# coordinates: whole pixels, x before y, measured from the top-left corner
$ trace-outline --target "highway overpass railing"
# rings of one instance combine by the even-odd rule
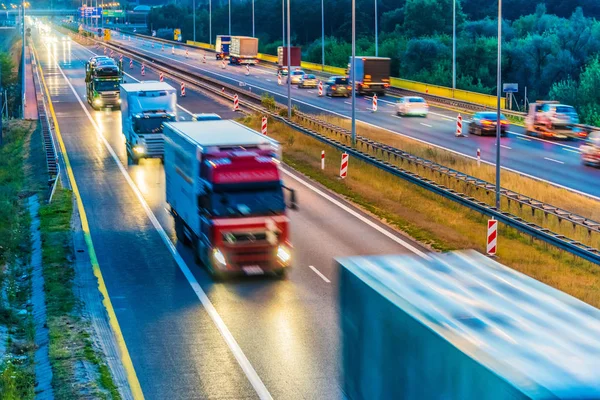
[[[354,147],[320,133],[317,129],[333,131],[344,137],[346,143],[350,133],[347,129],[318,120],[314,115],[307,115],[296,111],[295,114],[305,123],[310,123],[313,127],[303,125],[280,115],[279,110],[270,110],[262,106],[262,100],[260,95],[237,86],[228,84],[160,60],[152,58],[135,49],[113,43],[107,43],[92,39],[88,39],[93,43],[101,44],[121,52],[139,62],[143,62],[162,72],[191,86],[209,92],[213,95],[233,100],[234,93],[239,96],[241,105],[281,121],[297,130],[371,165],[464,206],[483,215],[496,219],[507,226],[586,260],[600,265],[600,250],[528,221],[520,217],[498,209],[467,194],[459,192],[439,183],[391,163],[391,158],[398,159],[424,167],[436,172],[488,191],[494,190],[495,185],[395,148],[361,136],[357,136],[357,143],[361,148]],[[537,211],[558,217],[558,219],[586,229],[589,234],[600,233],[600,223],[572,213],[568,211],[503,188],[502,196],[523,206],[531,207],[533,213]],[[379,158],[367,152],[374,147],[383,154]]]

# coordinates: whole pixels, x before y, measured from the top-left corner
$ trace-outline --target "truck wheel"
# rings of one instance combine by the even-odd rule
[[[180,216],[177,215],[173,218],[175,218],[175,229],[176,235],[178,242],[181,242],[184,246],[188,246],[190,245],[190,241],[189,240],[185,234],[185,226],[183,221]],[[197,253],[197,251],[194,251],[195,256]]]
[[[281,268],[281,269],[274,271],[275,277],[281,280],[285,280],[287,277],[287,272],[288,268]]]

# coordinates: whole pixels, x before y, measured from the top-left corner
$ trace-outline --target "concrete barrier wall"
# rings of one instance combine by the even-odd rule
[[[436,96],[443,97],[490,107],[495,107],[497,103],[496,96],[487,95],[479,93],[456,89],[456,90],[446,87],[418,82],[392,77],[391,80],[391,86],[398,88]],[[301,67],[308,70],[318,71],[338,75],[345,75],[347,71],[343,68],[307,62],[303,61]],[[277,56],[259,53],[257,57],[259,60],[272,63],[277,63]],[[187,41],[187,44],[214,51],[214,45],[200,42]],[[506,105],[506,100],[503,96],[501,100],[501,107],[504,109]]]

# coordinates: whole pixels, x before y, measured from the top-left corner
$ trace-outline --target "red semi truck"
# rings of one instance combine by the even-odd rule
[[[288,52],[288,48],[286,45],[285,47],[279,46],[277,50],[277,54],[278,60],[277,64],[278,66],[278,71],[284,76],[288,76],[288,63],[287,56]],[[292,70],[296,69],[301,67],[301,47],[290,47],[290,66]]]
[[[283,185],[280,173],[280,147],[276,141],[233,121],[227,120],[168,122],[164,126],[165,142],[166,199],[175,220],[175,228],[178,241],[191,245],[197,262],[203,264],[217,280],[235,272],[250,275],[270,273],[283,277],[291,264],[291,252],[290,229],[287,208],[296,209],[295,192]],[[285,191],[289,191],[289,205],[286,201]]]

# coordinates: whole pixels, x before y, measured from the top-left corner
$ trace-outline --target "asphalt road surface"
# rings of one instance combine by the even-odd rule
[[[286,168],[284,172],[284,183],[297,191],[300,209],[290,213],[295,262],[287,280],[283,281],[262,277],[215,284],[202,268],[194,264],[190,250],[176,243],[172,219],[167,211],[163,168],[158,160],[142,160],[139,165],[128,165],[119,111],[94,111],[85,100],[84,63],[93,53],[75,42],[62,42],[47,46],[36,32],[33,37],[60,127],[90,225],[91,234],[101,270],[141,387],[147,399],[253,398],[300,399],[341,399],[338,308],[337,303],[338,275],[332,258],[340,256],[416,252],[421,253],[419,246],[389,229],[322,188]],[[217,112],[224,118],[234,117],[230,105],[223,105],[200,93],[188,90],[186,98],[179,98],[181,118],[189,119],[189,112]],[[141,78],[137,64],[125,79],[130,82]],[[154,71],[147,69],[145,79],[158,79]]]
[[[507,137],[501,139],[501,164],[503,168],[540,179],[581,193],[600,198],[600,187],[596,184],[600,179],[600,170],[582,165],[580,160],[579,141],[554,141],[526,136],[523,127],[511,126]],[[378,127],[474,158],[479,147],[483,162],[495,164],[496,151],[495,138],[474,136],[455,138],[457,112],[432,107],[428,118],[400,117],[395,114],[395,97],[388,96],[379,99],[378,112],[371,112],[371,98],[357,98],[357,119]],[[196,73],[200,73],[233,85],[245,84],[239,90],[251,90],[258,93],[269,92],[280,102],[287,103],[287,86],[278,86],[275,69],[268,65],[252,67],[247,77],[245,67],[227,65],[223,70],[221,61],[215,60],[214,53],[176,45],[172,55],[172,46],[155,43],[149,39],[132,36],[113,31],[111,41],[125,47],[133,48],[157,59],[168,62]],[[292,87],[293,103],[304,111],[319,114],[330,114],[346,117],[351,116],[351,99],[319,97],[316,89],[300,89]],[[464,127],[466,133],[470,121],[466,117]]]

